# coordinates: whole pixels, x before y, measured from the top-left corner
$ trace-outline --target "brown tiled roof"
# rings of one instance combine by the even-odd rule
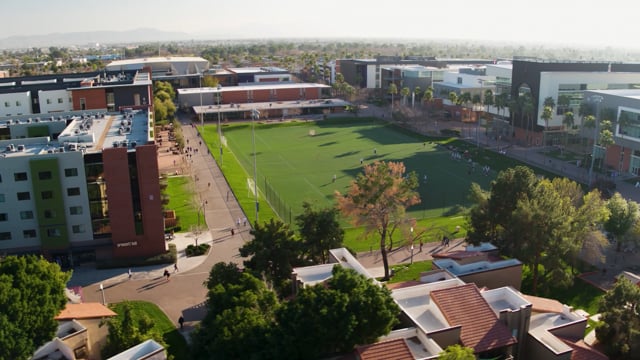
[[[386,341],[363,346],[357,347],[356,351],[359,356],[359,359],[364,360],[413,360],[414,358],[407,344],[403,338]]]
[[[475,284],[467,284],[456,287],[432,291],[430,295],[443,314],[450,326],[461,326],[461,341],[463,345],[472,348],[478,353],[511,345],[517,342],[505,325],[501,323],[492,309],[482,296]]]
[[[522,294],[524,299],[532,304],[532,311],[542,313],[558,313],[558,314],[563,312],[563,304],[557,300],[540,297]]]
[[[573,349],[570,360],[606,360],[610,359],[607,356],[596,350],[591,346],[585,343],[583,340],[573,341],[570,339],[559,337],[560,341],[561,340]]]
[[[79,304],[67,303],[65,309],[63,309],[59,315],[55,317],[55,320],[82,319],[98,318],[107,317],[112,317],[117,315],[117,314],[102,304],[93,302],[94,303],[81,303]]]

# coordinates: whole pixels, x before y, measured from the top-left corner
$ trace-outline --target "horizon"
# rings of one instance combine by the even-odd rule
[[[636,49],[640,47],[635,39],[640,31],[635,26],[634,11],[622,11],[628,3],[617,0],[609,1],[606,7],[598,7],[594,0],[580,1],[571,0],[563,1],[541,0],[526,9],[523,1],[495,0],[488,4],[478,4],[469,0],[461,0],[455,3],[431,4],[417,0],[408,0],[397,6],[374,6],[361,0],[346,2],[329,0],[316,7],[300,8],[300,4],[292,0],[276,0],[267,3],[256,0],[246,0],[242,5],[223,3],[213,5],[205,0],[182,0],[176,10],[176,4],[168,1],[138,0],[119,7],[123,0],[116,0],[112,11],[95,0],[68,0],[63,4],[41,0],[25,0],[6,4],[2,41],[15,37],[42,37],[80,33],[117,31],[124,32],[143,29],[184,34],[184,40],[204,41],[227,40],[265,40],[288,39],[306,40],[327,39],[397,40],[426,42],[433,41],[461,41],[497,44],[537,44],[551,47],[564,46],[574,47]]]

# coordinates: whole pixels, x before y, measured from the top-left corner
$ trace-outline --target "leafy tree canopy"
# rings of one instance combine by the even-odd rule
[[[456,344],[457,345],[450,345],[438,356],[438,360],[476,360],[473,349]]]
[[[309,260],[316,264],[323,264],[327,262],[329,256],[328,251],[335,248],[341,247],[344,237],[344,231],[341,227],[337,219],[338,211],[336,208],[330,208],[315,210],[310,203],[304,201],[303,206],[304,212],[295,218],[303,244],[303,248]]]
[[[631,360],[640,359],[640,287],[625,278],[620,277],[614,288],[608,291],[603,297],[600,305],[601,321],[599,325],[596,329],[596,337],[605,347],[607,355],[612,358],[624,360]]]

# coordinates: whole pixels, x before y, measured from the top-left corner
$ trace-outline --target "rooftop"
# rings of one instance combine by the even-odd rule
[[[431,291],[431,297],[441,311],[450,326],[461,326],[461,341],[464,346],[473,348],[476,353],[484,352],[492,349],[496,349],[512,345],[517,342],[508,329],[498,318],[492,309],[482,296],[475,284],[468,284],[451,288]]]
[[[498,261],[480,261],[467,264],[460,264],[451,259],[434,259],[433,262],[438,268],[445,269],[457,276],[461,276],[473,273],[498,269],[513,266],[517,266],[522,264],[518,259],[510,259]]]
[[[360,360],[413,360],[414,357],[404,338],[399,338],[393,340],[385,341],[359,347],[356,350]]]
[[[83,303],[77,304],[67,303],[65,307],[54,319],[57,320],[80,319],[98,318],[107,317],[112,317],[118,315],[107,307],[99,303],[91,302],[87,303]]]
[[[586,322],[585,318],[577,314],[570,312],[568,308],[565,307],[565,311],[559,314],[553,313],[543,313],[530,316],[529,334],[556,354],[560,354],[569,352],[573,349],[559,338],[552,334],[553,330],[564,327],[570,324],[578,322]]]

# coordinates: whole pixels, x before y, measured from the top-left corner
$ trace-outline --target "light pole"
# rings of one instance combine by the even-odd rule
[[[259,205],[257,187],[257,161],[256,157],[255,136],[255,120],[259,118],[260,112],[256,109],[252,109],[252,141],[254,160],[254,184],[255,207],[255,218],[256,224],[258,221]]]
[[[413,233],[414,230],[413,227],[410,228],[411,238],[411,257],[410,264],[413,264],[414,246],[414,242]]]
[[[199,112],[200,120],[200,124],[202,128],[203,126],[203,122],[204,120],[202,110],[203,101],[202,96],[202,79],[203,75],[204,74],[200,73],[199,78],[199,89],[200,105]]]
[[[592,186],[592,182],[593,170],[595,161],[596,151],[597,147],[596,146],[598,130],[600,113],[600,104],[604,98],[599,95],[592,95],[588,99],[596,103],[596,116],[595,120],[594,133],[592,149],[592,154],[588,177],[588,182],[589,187]]]
[[[483,79],[478,79],[478,81],[480,85],[480,90],[481,112],[484,110],[484,105],[482,105],[483,85],[483,84],[485,80]],[[477,147],[479,147],[479,131],[480,121],[480,117],[478,114],[477,118],[476,133]]]
[[[104,289],[103,285],[104,284],[100,283],[99,286],[100,289],[102,294],[102,301],[103,305],[106,305],[106,303]]]
[[[221,112],[220,100],[220,96],[221,86],[219,83],[217,86],[217,95],[218,115],[217,113],[218,121],[218,129],[219,141],[220,163],[221,167],[223,163],[223,157],[222,136],[221,121],[221,117],[220,110]]]

